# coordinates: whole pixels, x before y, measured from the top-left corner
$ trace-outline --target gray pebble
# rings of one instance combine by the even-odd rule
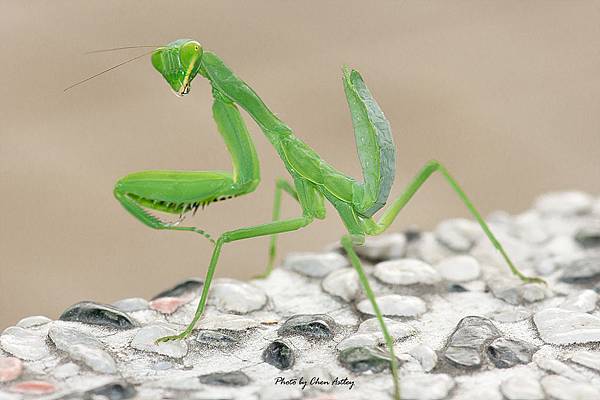
[[[526,364],[530,362],[533,354],[538,350],[538,347],[522,340],[508,339],[500,337],[496,339],[487,346],[486,352],[488,357],[494,364],[497,368],[510,368],[519,364]]]
[[[201,344],[205,345],[209,347],[225,347],[233,345],[238,343],[238,340],[232,336],[218,331],[208,330],[202,329],[204,330],[200,330],[196,336],[196,341]]]
[[[332,252],[326,253],[293,253],[287,256],[283,262],[283,267],[289,269],[306,276],[316,278],[322,278],[329,274],[333,271],[338,269],[347,267],[350,265],[346,257],[338,253]]]
[[[489,319],[477,316],[470,316],[464,318],[460,321],[448,340],[446,346],[442,352],[446,360],[450,361],[454,365],[464,368],[478,368],[482,365],[483,359],[483,347],[485,342],[501,336],[501,333]]]
[[[244,373],[240,371],[234,371],[230,372],[218,372],[199,376],[200,382],[206,384],[210,385],[225,386],[233,386],[235,387],[248,385],[250,382],[250,378]]]
[[[355,373],[363,373],[368,371],[375,372],[380,372],[389,368],[390,362],[390,355],[376,348],[364,347],[351,347],[341,351],[339,355],[338,360],[343,367]]]
[[[336,324],[332,318],[325,314],[304,314],[293,316],[287,319],[279,329],[278,334],[283,336],[288,335],[300,335],[308,338],[317,339],[330,339],[333,337]]]

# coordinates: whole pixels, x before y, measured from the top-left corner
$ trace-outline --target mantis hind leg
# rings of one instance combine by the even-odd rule
[[[378,222],[370,224],[367,222],[366,230],[369,235],[377,235],[384,232],[391,224],[395,219],[401,210],[410,200],[418,190],[434,172],[440,172],[445,179],[456,193],[479,224],[487,237],[493,245],[500,253],[513,274],[526,283],[545,283],[544,280],[538,277],[530,277],[523,274],[514,264],[503,247],[497,239],[478,211],[457,182],[443,165],[437,161],[433,160],[427,163],[409,184],[405,190],[392,204],[384,213]]]
[[[224,244],[240,240],[268,235],[272,235],[296,230],[306,226],[313,221],[313,217],[308,214],[298,218],[272,222],[256,226],[243,228],[226,232],[221,235],[217,240],[215,244],[205,279],[199,304],[196,311],[193,319],[184,331],[177,335],[160,338],[156,340],[156,343],[185,339],[191,334],[196,324],[201,317],[205,309],[208,296],[214,273]]]
[[[381,312],[360,261],[353,247],[356,241],[357,236],[346,235],[341,239],[341,243],[344,248],[351,263],[357,272],[361,285],[365,291],[365,293],[373,308],[385,340],[391,359],[390,364],[394,385],[395,400],[400,400],[400,392],[398,370],[398,362],[394,352],[393,346],[394,342],[387,329]],[[361,242],[364,241],[364,236],[360,236]]]

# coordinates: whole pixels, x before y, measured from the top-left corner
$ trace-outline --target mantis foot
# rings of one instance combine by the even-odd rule
[[[528,284],[529,283],[537,283],[542,284],[546,286],[548,285],[546,281],[545,280],[541,278],[536,276],[531,277],[521,274],[523,273],[518,272],[516,274],[520,280],[524,283]]]
[[[542,284],[546,286],[548,285],[546,281],[543,279],[539,277],[532,277],[524,276],[520,276],[520,279],[525,283],[537,283]]]
[[[158,345],[161,343],[165,343],[170,341],[183,340],[187,338],[192,332],[192,330],[186,330],[181,333],[177,335],[167,336],[159,338],[155,340],[155,344]]]

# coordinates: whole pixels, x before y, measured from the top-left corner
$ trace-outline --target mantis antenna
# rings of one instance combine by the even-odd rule
[[[83,53],[87,55],[89,54],[93,54],[106,52],[110,52],[129,49],[146,48],[157,48],[162,46],[148,45],[138,45],[136,46],[128,46],[112,48],[105,49],[101,49],[85,52],[87,53]]]
[[[91,76],[76,83],[71,85],[64,89],[64,93],[65,92],[77,86],[97,77],[121,66],[141,58],[150,54],[155,50],[153,50],[143,54],[127,60],[120,63],[105,70]]]

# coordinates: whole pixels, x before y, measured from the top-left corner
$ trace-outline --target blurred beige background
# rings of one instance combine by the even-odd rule
[[[194,234],[152,231],[130,217],[112,197],[113,182],[127,173],[145,169],[229,169],[230,161],[210,116],[211,99],[206,82],[197,79],[188,98],[176,99],[146,58],[127,65],[64,94],[64,87],[145,50],[86,55],[85,51],[128,45],[160,45],[181,37],[195,38],[222,57],[296,133],[335,166],[358,177],[360,172],[340,77],[343,63],[359,68],[392,124],[398,151],[395,195],[429,158],[438,158],[450,168],[485,214],[497,209],[519,212],[529,206],[538,193],[571,188],[600,192],[600,1],[445,1],[317,2],[261,1],[176,2],[126,1],[4,1],[0,1],[0,209],[0,329],[34,313],[56,318],[65,307],[84,298],[108,303],[127,296],[148,297],[188,276],[203,276],[212,247]],[[263,184],[252,195],[211,206],[196,215],[194,223],[212,232],[264,222],[270,218],[275,177],[286,174],[279,160],[255,125],[248,121],[261,157]],[[397,231],[414,224],[428,229],[444,218],[468,215],[460,202],[440,178],[432,179],[401,215],[394,227]],[[260,238],[226,246],[216,276],[249,277],[264,269],[268,239]],[[280,238],[281,252],[317,250],[341,236],[342,226],[330,208],[329,219]],[[284,215],[297,215],[297,206],[286,200]]]

